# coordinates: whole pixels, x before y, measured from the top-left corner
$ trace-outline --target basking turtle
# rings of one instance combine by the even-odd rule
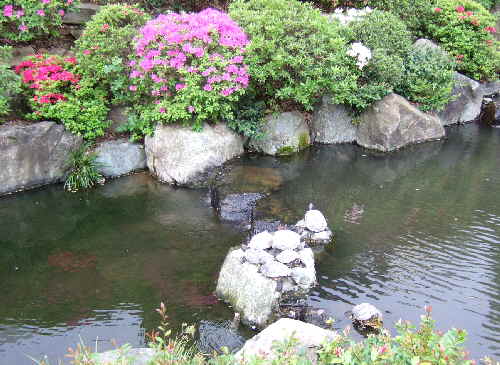
[[[383,323],[383,317],[381,312],[377,308],[372,305],[368,303],[362,303],[353,307],[351,313],[351,318],[354,325],[362,329],[367,329],[369,328],[378,330],[382,327]]]

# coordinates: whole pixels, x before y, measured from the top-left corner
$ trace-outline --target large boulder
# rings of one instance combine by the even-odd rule
[[[5,125],[0,127],[0,195],[62,181],[65,177],[69,168],[68,161],[69,153],[80,146],[83,139],[66,131],[63,126],[50,122],[40,122],[35,124],[23,125]]]
[[[219,277],[216,290],[216,294],[227,301],[233,306],[235,311],[242,313],[242,321],[247,324],[263,328],[272,317],[273,312],[279,305],[280,292],[277,290],[278,286],[278,281],[272,279],[264,276],[259,273],[259,267],[249,262],[244,262],[245,252],[241,249],[237,249],[229,252],[223,264]]]
[[[205,125],[200,133],[191,129],[175,125],[163,125],[159,124],[156,128],[154,136],[146,136],[145,145],[147,160],[147,165],[151,172],[161,181],[179,185],[185,185],[210,168],[222,165],[225,161],[240,155],[244,152],[242,138],[228,128],[225,124]]]
[[[316,285],[316,274],[313,254],[311,248],[305,248],[297,233],[287,230],[279,230],[272,233],[265,231],[259,233],[252,237],[247,245],[242,245],[241,248],[231,250],[224,261],[217,284],[216,294],[222,299],[230,303],[241,316],[244,323],[255,327],[262,328],[281,315],[281,306],[289,302],[298,303],[305,300],[310,289]]]
[[[289,155],[307,147],[311,144],[310,132],[304,116],[300,113],[295,111],[276,114],[272,114],[267,117],[263,127],[264,137],[253,139],[250,142],[250,149],[270,155]]]
[[[313,141],[317,143],[329,144],[346,143],[351,143],[355,141],[356,135],[356,127],[352,122],[353,118],[349,110],[346,106],[332,103],[330,96],[323,96],[321,103],[316,106],[312,119],[311,133]]]
[[[361,122],[357,132],[357,143],[362,146],[367,148],[386,152],[395,150],[410,144],[439,139],[446,135],[440,120],[436,117],[422,112],[402,97],[393,93],[375,103],[364,112],[361,116]]]
[[[286,341],[293,337],[297,341],[295,345],[295,352],[306,351],[309,358],[316,359],[315,352],[325,341],[333,341],[338,336],[335,332],[321,328],[311,324],[296,320],[286,318],[282,318],[269,326],[257,335],[247,341],[241,350],[235,354],[237,360],[249,360],[256,357],[265,357],[268,361],[276,356],[274,349],[275,345]]]
[[[452,93],[453,98],[438,115],[444,126],[465,122],[472,121],[479,117],[481,110],[482,102],[484,94],[484,90],[480,83],[467,77],[459,73],[454,74],[455,84]]]
[[[123,175],[146,168],[146,157],[144,147],[140,144],[130,142],[126,139],[117,139],[119,140],[106,141],[99,144],[96,149],[97,157],[96,161],[100,164],[99,170],[104,176],[111,177],[115,177]]]

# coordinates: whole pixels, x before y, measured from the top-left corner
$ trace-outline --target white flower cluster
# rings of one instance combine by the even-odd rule
[[[330,19],[334,19],[339,21],[344,26],[349,24],[350,22],[360,20],[364,16],[372,12],[374,10],[369,7],[366,7],[361,9],[349,8],[345,10],[339,8],[335,10],[333,14],[329,14]]]
[[[360,42],[356,42],[352,44],[351,43],[351,47],[348,51],[347,54],[352,57],[357,58],[357,65],[359,69],[361,69],[368,64],[369,60],[372,58],[372,54],[369,48],[368,48],[361,43]]]

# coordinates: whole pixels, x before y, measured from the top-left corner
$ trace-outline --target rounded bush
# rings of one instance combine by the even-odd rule
[[[33,111],[28,117],[36,120],[47,119],[62,122],[70,131],[87,139],[91,139],[103,135],[107,126],[106,119],[108,110],[106,106],[106,92],[88,80],[80,80],[80,75],[76,74],[77,64],[76,58],[62,58],[58,56],[46,55],[35,55],[17,65],[15,71],[21,76],[24,90],[29,99],[30,106]]]
[[[37,1],[31,0],[0,0],[0,33],[2,38],[17,41],[27,41],[39,36],[50,34],[57,35],[57,31],[61,24],[62,18],[67,11],[73,9],[77,1],[71,0],[41,0]]]
[[[19,76],[12,70],[10,68],[7,62],[11,57],[11,47],[7,46],[0,46],[0,116],[8,114],[11,110],[11,102],[14,95],[15,94],[20,91],[20,83]]]
[[[496,18],[480,4],[471,0],[436,0],[435,6],[428,15],[426,30],[429,37],[439,42],[448,53],[457,60],[457,70],[477,80],[487,80],[497,78],[496,67],[499,63],[499,54],[497,50],[498,43],[494,38]]]
[[[149,20],[149,16],[136,6],[126,5],[108,5],[101,8],[99,12],[86,24],[83,34],[75,43],[75,52],[79,61],[79,72],[83,78],[89,78],[95,80],[107,90],[109,91],[114,103],[122,103],[127,101],[129,94],[128,60],[132,52],[132,41],[138,30],[142,26]]]
[[[134,58],[129,64],[131,68],[130,76],[132,83],[130,88],[143,103],[136,108],[139,115],[139,120],[168,123],[179,122],[192,125],[196,128],[201,128],[203,122],[215,122],[232,114],[232,103],[236,102],[245,91],[249,82],[248,68],[245,64],[245,48],[248,43],[247,35],[227,14],[213,9],[207,9],[199,13],[178,14],[174,13],[162,15],[146,23],[135,40]]]
[[[285,109],[288,105],[300,104],[303,108],[310,110],[321,95],[327,93],[331,94],[336,102],[341,103],[348,102],[356,88],[356,83],[358,76],[355,58],[347,55],[348,46],[346,39],[342,38],[340,24],[332,22],[309,4],[293,0],[236,0],[230,4],[229,13],[245,30],[251,39],[247,54],[247,59],[253,87],[257,90],[259,97],[264,100],[271,106],[280,106]]]
[[[446,104],[449,103],[452,97],[451,93],[454,85],[454,63],[445,52],[436,47],[430,46],[414,46],[405,59],[405,66],[401,82],[396,91],[411,101],[417,103],[422,111],[438,110],[443,109]]]
[[[359,41],[372,50],[379,49],[384,49],[387,55],[396,55],[402,57],[408,52],[412,44],[412,39],[411,34],[406,25],[398,16],[386,11],[375,10],[364,16],[359,20],[350,22],[349,27],[354,40]]]

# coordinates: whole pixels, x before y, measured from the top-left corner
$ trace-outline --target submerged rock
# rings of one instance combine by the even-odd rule
[[[199,322],[197,344],[198,350],[205,354],[214,352],[221,353],[221,347],[226,347],[231,352],[241,349],[245,342],[245,338],[242,336],[234,329],[231,321],[215,321],[203,320]]]
[[[0,126],[0,195],[26,189],[35,188],[40,186],[63,181],[69,169],[68,159],[71,151],[79,147],[82,143],[82,138],[65,130],[63,126],[52,122],[45,121],[27,125],[8,125]]]
[[[201,174],[210,168],[221,165],[228,160],[244,153],[242,138],[228,128],[225,124],[205,125],[200,133],[184,127],[175,125],[165,125],[157,124],[154,136],[146,136],[145,145],[148,169],[161,181],[179,185],[185,185],[196,179],[197,175]]]
[[[276,115],[271,115],[267,117],[263,127],[264,137],[251,140],[249,146],[255,151],[270,155],[287,155],[292,154],[307,147],[311,144],[310,133],[309,128],[303,115],[298,112],[287,112]]]
[[[385,152],[396,150],[410,144],[439,139],[446,135],[440,120],[436,117],[422,112],[402,97],[393,93],[378,101],[368,108],[361,116],[361,122],[357,132],[357,140],[358,144],[364,147]]]
[[[264,194],[254,193],[242,193],[240,194],[231,194],[227,195],[221,200],[212,198],[212,203],[217,202],[215,208],[222,220],[238,223],[250,223],[253,215],[253,210],[257,201],[263,198]]]
[[[380,329],[383,323],[383,316],[381,312],[377,308],[372,305],[368,303],[362,303],[357,305],[352,308],[352,314],[351,314],[354,325],[362,328],[363,329],[367,328]]]

